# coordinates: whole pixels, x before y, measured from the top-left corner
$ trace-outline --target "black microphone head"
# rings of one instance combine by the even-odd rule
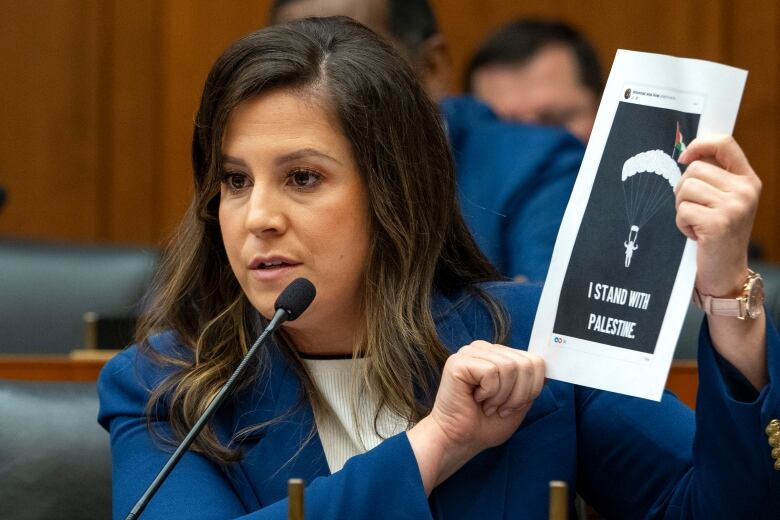
[[[275,303],[275,310],[284,309],[288,315],[288,321],[294,320],[302,314],[308,307],[316,296],[316,290],[314,285],[306,278],[297,278],[288,285],[279,295]]]

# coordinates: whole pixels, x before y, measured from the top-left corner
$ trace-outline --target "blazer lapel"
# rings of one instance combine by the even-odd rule
[[[246,503],[256,502],[254,509],[287,497],[287,482],[289,478],[302,478],[307,482],[330,473],[321,443],[316,431],[312,407],[301,399],[302,393],[301,385],[292,368],[276,346],[271,346],[271,363],[264,382],[260,381],[239,398],[234,413],[234,433],[248,426],[259,424],[277,418],[271,425],[254,432],[241,441],[240,445],[245,457],[228,472],[242,496],[251,490],[255,498],[244,499]]]
[[[504,445],[485,451],[475,457],[449,479],[434,490],[429,499],[434,518],[502,518],[505,509],[507,480],[507,459]],[[434,319],[437,324],[437,331],[441,340],[449,350],[453,352],[477,339],[491,340],[491,337],[480,337],[478,333],[469,330],[459,312],[466,301],[462,299],[453,301],[437,293],[434,297],[432,307]],[[470,491],[464,493],[464,488]]]
[[[438,292],[434,294],[432,301],[432,313],[436,326],[439,338],[452,354],[462,347],[470,343],[475,339],[466,327],[458,312],[459,301],[452,301]]]

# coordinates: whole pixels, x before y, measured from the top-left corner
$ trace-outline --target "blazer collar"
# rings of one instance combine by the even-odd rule
[[[445,482],[434,490],[429,499],[433,516],[437,518],[457,518],[463,516],[463,512],[470,509],[463,504],[464,496],[463,489],[479,489],[480,498],[468,495],[468,500],[486,500],[482,503],[493,504],[489,515],[499,518],[503,517],[503,509],[506,502],[506,489],[508,465],[504,447],[502,446],[481,452]],[[449,298],[439,293],[434,295],[432,310],[439,338],[452,353],[476,339],[480,339],[478,331],[470,331],[463,319],[461,313],[466,305],[473,304],[472,296],[463,292]]]
[[[330,473],[320,439],[316,432],[314,416],[311,406],[302,400],[302,387],[289,360],[276,344],[269,344],[270,354],[270,364],[264,377],[236,398],[231,414],[233,420],[222,424],[232,424],[231,431],[222,433],[228,437],[244,428],[275,419],[269,426],[254,431],[239,442],[244,455],[240,462],[229,467],[228,471],[241,498],[250,509],[287,497],[287,482],[289,478],[302,478],[307,482]]]
[[[463,308],[471,302],[471,296],[465,292],[460,292],[451,297],[445,296],[437,291],[432,298],[432,313],[436,326],[439,338],[451,353],[457,352],[461,347],[470,343],[476,339],[482,339],[476,337],[474,332],[468,329],[460,313]]]

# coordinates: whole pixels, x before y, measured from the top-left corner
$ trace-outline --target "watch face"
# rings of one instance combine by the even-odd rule
[[[755,319],[762,315],[765,297],[763,283],[761,276],[757,275],[751,279],[748,285],[747,290],[746,306],[747,313],[750,318]]]

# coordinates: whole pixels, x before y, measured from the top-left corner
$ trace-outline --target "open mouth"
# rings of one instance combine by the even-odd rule
[[[249,266],[250,269],[257,272],[268,272],[279,271],[300,265],[300,263],[280,255],[279,257],[268,257],[262,260],[258,259],[253,261]]]
[[[255,269],[265,270],[280,269],[278,268],[290,267],[293,265],[282,261],[273,261],[271,262],[261,262]]]

